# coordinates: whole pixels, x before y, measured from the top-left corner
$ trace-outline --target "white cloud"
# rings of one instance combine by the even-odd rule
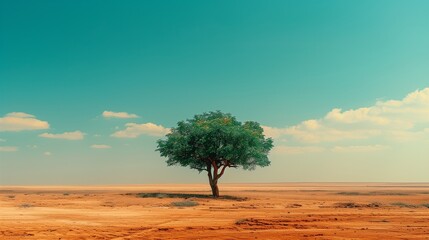
[[[13,146],[0,146],[0,152],[14,152],[18,151],[18,148]]]
[[[41,137],[55,139],[73,140],[82,140],[84,137],[84,133],[83,133],[80,131],[75,131],[73,132],[67,132],[59,134],[44,133],[39,135]]]
[[[351,139],[365,139],[369,137],[379,135],[380,131],[377,129],[372,129],[358,128],[354,129],[352,128],[348,129],[342,128],[336,128],[333,126],[329,126],[320,121],[319,124],[320,126],[317,128],[309,128],[307,124],[304,122],[298,125],[285,129],[284,130],[284,135],[292,137],[296,140],[303,142],[312,143],[327,142],[331,142],[340,140]]]
[[[24,118],[35,118],[35,116],[33,115],[21,112],[14,112],[6,114],[7,117],[11,117]]]
[[[158,136],[162,136],[170,132],[170,128],[166,128],[161,125],[157,125],[153,123],[138,124],[134,123],[127,123],[125,129],[114,133],[111,136],[119,138],[136,138],[141,135]]]
[[[21,112],[13,112],[5,115],[4,117],[0,118],[0,132],[5,131],[14,131],[35,130],[48,129],[49,127],[49,123],[45,121],[42,121],[38,119],[37,120],[35,116],[25,113]]]
[[[6,142],[6,140],[4,139],[0,139],[0,142]]]
[[[286,129],[272,127],[266,126],[260,126],[262,127],[264,131],[264,135],[267,137],[276,138],[278,138],[287,133]]]
[[[44,155],[47,156],[51,156],[52,154],[53,153],[46,151],[48,152],[44,152]]]
[[[333,122],[337,122],[349,124],[362,122],[366,122],[373,123],[379,125],[385,125],[390,123],[389,119],[386,118],[379,115],[378,109],[370,108],[361,108],[354,110],[350,110],[342,112],[343,111],[337,108],[330,111],[325,117],[325,119]]]
[[[102,114],[103,117],[108,118],[120,118],[125,119],[134,118],[138,118],[139,116],[135,114],[131,114],[126,112],[120,112],[104,111]]]
[[[108,145],[99,145],[95,144],[90,146],[92,147],[90,148],[99,149],[108,149],[112,147]]]
[[[323,118],[304,121],[294,126],[283,128],[278,128],[263,126],[266,135],[278,139],[287,139],[307,143],[334,142],[334,141],[366,139],[376,137],[400,141],[404,141],[416,139],[424,134],[424,129],[429,127],[429,88],[424,88],[426,89],[414,91],[401,100],[396,100],[378,101],[373,106],[365,107],[344,111],[338,108],[335,108],[328,112]]]

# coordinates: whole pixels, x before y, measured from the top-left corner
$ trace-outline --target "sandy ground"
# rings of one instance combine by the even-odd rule
[[[150,192],[208,194],[209,187],[205,185],[147,185],[125,186],[34,186],[30,187],[0,186],[0,239],[244,239],[387,239],[429,239],[429,204],[429,188],[429,184],[339,183],[288,183],[286,184],[220,184],[221,194],[248,198],[241,201],[236,200],[191,198],[187,199],[162,197],[158,198],[138,198],[135,193]],[[172,202],[191,201],[198,203],[198,206],[184,207],[173,206]]]

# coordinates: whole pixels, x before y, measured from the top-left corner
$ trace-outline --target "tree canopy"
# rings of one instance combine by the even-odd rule
[[[158,140],[158,150],[162,156],[167,158],[167,163],[169,166],[178,165],[198,170],[199,172],[208,171],[209,180],[213,190],[213,183],[217,189],[217,181],[224,173],[226,167],[240,167],[246,170],[254,170],[257,166],[264,167],[270,165],[268,157],[268,153],[273,146],[273,142],[271,138],[265,138],[262,127],[257,122],[249,121],[242,123],[238,121],[230,114],[217,111],[195,115],[194,118],[178,122],[177,127],[172,128],[170,133],[166,135],[166,138]]]

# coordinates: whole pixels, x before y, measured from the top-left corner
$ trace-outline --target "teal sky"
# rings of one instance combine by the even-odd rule
[[[185,168],[167,166],[155,149],[157,139],[178,121],[206,111],[219,110],[232,113],[240,120],[255,120],[264,125],[268,135],[274,137],[276,147],[271,154],[272,166],[251,172],[231,170],[223,178],[224,182],[348,181],[429,181],[429,149],[429,47],[429,1],[327,1],[105,1],[10,1],[0,1],[0,184],[118,184],[207,182],[206,176]],[[117,118],[115,112],[135,114],[137,118]]]

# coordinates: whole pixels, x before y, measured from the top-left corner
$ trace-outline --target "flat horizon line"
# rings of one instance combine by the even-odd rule
[[[360,182],[356,181],[328,181],[324,182],[306,181],[292,181],[290,182],[231,182],[219,183],[222,185],[266,185],[275,184],[273,185],[280,184],[390,184],[419,184],[417,185],[424,184],[429,184],[429,182],[411,181],[364,181]],[[5,187],[14,187],[47,186],[53,186],[51,187],[60,186],[74,186],[72,187],[83,186],[87,187],[94,186],[114,186],[118,187],[123,186],[135,186],[166,185],[207,185],[207,183],[112,183],[107,183],[105,184],[6,184],[0,184],[0,188]]]

